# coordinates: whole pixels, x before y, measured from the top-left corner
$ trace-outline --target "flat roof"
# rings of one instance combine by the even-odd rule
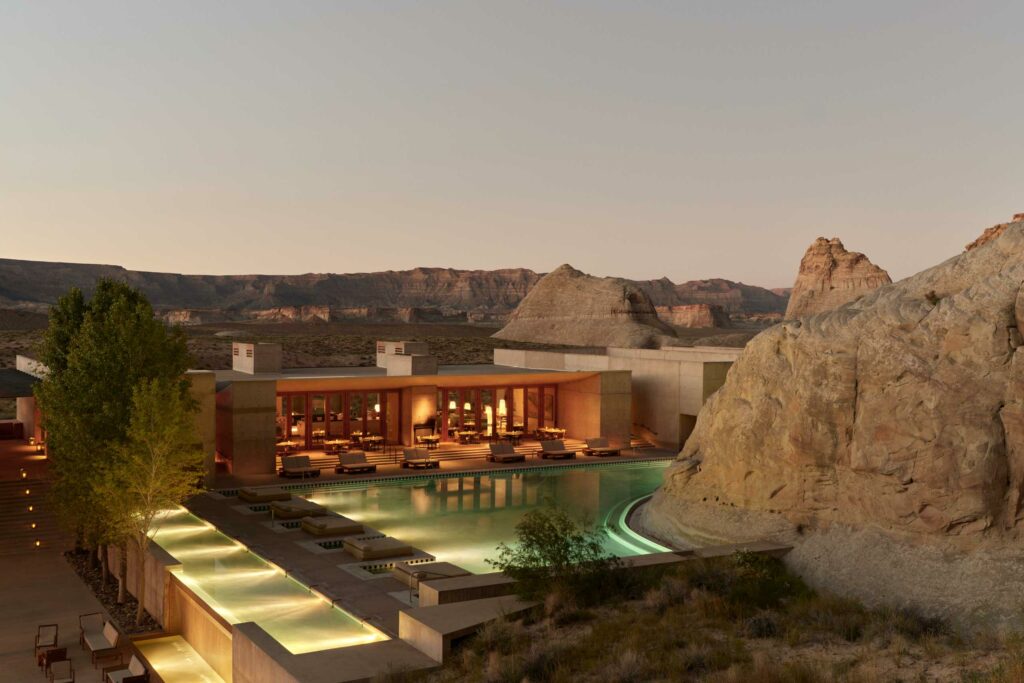
[[[41,381],[39,378],[29,374],[13,368],[0,369],[0,398],[14,398],[29,397],[33,396],[33,386]]]
[[[333,367],[284,369],[280,372],[251,374],[232,370],[215,370],[218,385],[235,381],[276,380],[334,379],[388,377],[386,368],[372,367]],[[537,374],[538,370],[534,369],[492,364],[462,364],[460,365],[440,365],[436,375],[411,375],[407,377],[494,375],[503,375]],[[557,370],[540,370],[546,373],[557,373],[562,372]],[[403,377],[393,375],[390,377]]]

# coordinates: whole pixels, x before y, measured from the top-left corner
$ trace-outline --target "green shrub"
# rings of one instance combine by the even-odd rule
[[[516,591],[524,598],[539,599],[552,592],[560,592],[580,605],[593,604],[611,596],[620,597],[628,580],[627,572],[616,572],[621,566],[619,560],[604,550],[603,541],[607,532],[602,526],[590,530],[562,510],[549,506],[528,511],[516,526],[516,543],[511,546],[501,543],[498,547],[498,558],[486,562],[517,581]]]

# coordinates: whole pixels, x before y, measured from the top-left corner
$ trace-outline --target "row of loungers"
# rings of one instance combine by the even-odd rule
[[[284,477],[319,477],[321,468],[313,466],[308,455],[283,457],[280,475]],[[354,451],[340,455],[340,463],[335,469],[336,473],[350,474],[376,472],[376,464],[368,463],[364,451]],[[422,448],[404,448],[401,467],[429,469],[440,467],[440,462],[431,456],[427,450]],[[493,462],[505,463],[525,461],[525,455],[516,452],[511,443],[493,443],[488,445],[490,451],[486,459]],[[543,459],[575,458],[577,452],[566,448],[563,441],[559,440],[541,441],[541,449],[537,455]],[[621,449],[610,446],[606,438],[595,438],[586,440],[586,447],[581,451],[588,456],[617,456],[621,454]]]

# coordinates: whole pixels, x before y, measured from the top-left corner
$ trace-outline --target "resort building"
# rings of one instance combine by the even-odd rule
[[[378,342],[376,367],[282,369],[279,345],[235,343],[232,348],[233,369],[208,373],[214,380],[216,415],[216,452],[220,466],[235,474],[273,473],[277,455],[283,452],[329,452],[355,445],[372,453],[389,445],[441,447],[548,434],[573,439],[604,437],[613,445],[629,446],[631,430],[631,380],[629,370],[525,368],[498,363],[482,365],[439,365],[423,345],[409,342]]]

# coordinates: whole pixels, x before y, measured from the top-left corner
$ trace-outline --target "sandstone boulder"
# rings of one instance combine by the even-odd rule
[[[888,273],[874,264],[863,254],[846,250],[842,242],[837,238],[827,239],[820,236],[808,249],[801,262],[797,278],[791,293],[785,315],[786,319],[794,319],[835,309],[860,297],[892,281]]]
[[[1010,225],[1015,222],[1024,221],[1024,213],[1019,213],[1014,215],[1013,219],[1008,223],[998,224],[987,229],[975,240],[965,247],[965,251],[969,251],[985,244],[1000,236],[1006,229]]]
[[[507,324],[494,337],[507,340],[541,343],[590,346],[613,346],[637,348],[654,348],[675,337],[673,330],[660,320],[649,298],[638,286],[625,280],[590,276],[566,264],[539,280],[510,316]]]
[[[721,306],[710,304],[691,304],[687,305],[667,306],[656,306],[656,312],[663,321],[674,326],[688,328],[725,328],[731,325],[729,316]]]
[[[997,582],[1019,581],[1024,572],[1021,540],[1024,482],[1024,358],[1020,332],[1024,319],[1024,221],[1007,225],[998,237],[913,277],[879,289],[833,311],[779,324],[755,337],[732,368],[724,386],[706,404],[688,441],[644,515],[649,530],[666,538],[703,537],[738,541],[756,537],[784,538],[797,546],[792,561],[829,588],[853,592],[863,599],[913,600],[922,610],[938,606],[947,614],[1008,614]],[[894,566],[893,548],[903,553],[900,567]],[[844,557],[857,566],[837,566],[835,557]],[[943,583],[955,575],[955,587]]]

